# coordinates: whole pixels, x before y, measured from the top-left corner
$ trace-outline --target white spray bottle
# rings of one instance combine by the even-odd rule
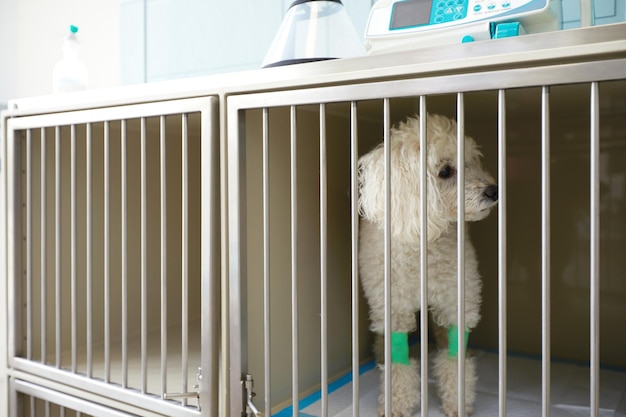
[[[87,88],[87,83],[88,79],[86,67],[80,59],[78,55],[79,47],[79,43],[76,35],[78,27],[70,25],[70,34],[65,38],[62,49],[63,57],[55,66],[53,72],[53,92],[60,93],[83,90]]]

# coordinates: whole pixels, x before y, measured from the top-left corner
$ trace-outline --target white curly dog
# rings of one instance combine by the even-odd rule
[[[391,160],[391,251],[392,411],[393,416],[410,416],[420,404],[420,380],[417,360],[408,357],[407,333],[417,330],[416,314],[420,309],[420,192],[419,183],[420,175],[419,116],[401,123],[391,131],[390,140]],[[448,346],[447,335],[449,331],[452,340],[457,331],[457,166],[457,126],[455,121],[441,115],[427,115],[427,171],[428,307],[434,323],[438,349],[435,355],[433,368],[444,413],[450,417],[457,415],[457,342]],[[360,210],[361,214],[359,267],[362,285],[370,307],[371,330],[381,339],[384,331],[384,153],[382,144],[359,159]],[[493,178],[481,168],[482,155],[473,139],[465,136],[465,221],[477,221],[485,218],[497,202],[498,189]],[[465,239],[465,306],[466,332],[475,327],[480,319],[481,283],[475,251],[470,241]],[[476,374],[473,358],[466,356],[466,387],[465,400],[467,413],[472,413],[475,397]],[[379,415],[384,413],[384,372],[382,372]]]

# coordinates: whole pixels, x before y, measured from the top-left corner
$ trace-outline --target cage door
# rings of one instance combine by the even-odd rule
[[[215,415],[217,408],[218,334],[219,312],[219,143],[217,98],[209,97],[12,118],[7,120],[5,172],[6,180],[7,268],[1,279],[7,279],[9,323],[9,368],[106,397],[120,404],[132,404],[166,415],[184,416]]]

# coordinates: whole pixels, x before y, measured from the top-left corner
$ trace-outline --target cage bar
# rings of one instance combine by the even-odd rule
[[[61,273],[61,257],[62,253],[61,238],[61,158],[61,131],[60,126],[56,126],[55,129],[55,367],[61,368],[61,345],[62,341],[61,312],[62,291],[61,282],[62,278]]]
[[[419,96],[419,107],[420,121],[419,126],[420,138],[419,142],[420,152],[420,175],[419,179],[420,199],[419,215],[420,217],[420,364],[421,368],[420,373],[420,379],[421,415],[428,416],[428,350],[428,255],[427,251],[428,231],[428,226],[427,217],[428,213],[427,162],[427,122],[428,118],[427,109],[427,100],[426,96]]]
[[[352,307],[351,311],[352,343],[352,386],[353,417],[359,417],[359,402],[360,394],[359,377],[360,373],[359,368],[360,363],[359,340],[359,277],[358,262],[359,222],[359,214],[358,201],[359,197],[358,184],[358,111],[357,102],[353,101],[350,104],[350,132],[351,192],[351,281],[351,295]]]
[[[600,378],[599,374],[600,360],[600,117],[599,110],[600,106],[599,87],[598,82],[592,82],[591,87],[590,98],[591,103],[590,108],[590,144],[590,243],[590,408],[592,417],[598,417],[600,412]]]
[[[122,379],[121,384],[124,389],[128,386],[128,261],[127,257],[128,239],[128,206],[127,183],[127,123],[125,119],[121,120],[121,141],[120,148],[121,158],[121,272],[121,314],[122,318],[121,329],[121,335]],[[109,376],[110,368],[107,368],[107,379]]]
[[[392,366],[391,353],[391,337],[392,331],[391,304],[392,300],[391,293],[391,246],[392,242],[391,237],[392,233],[391,226],[391,198],[392,194],[391,181],[391,148],[390,137],[391,133],[390,118],[390,99],[386,97],[383,101],[383,124],[384,134],[383,155],[384,161],[384,197],[385,201],[384,208],[384,296],[385,300],[384,323],[384,361],[385,365],[384,370],[384,381],[385,415],[392,416],[392,401],[391,370]]]
[[[293,412],[295,416],[299,414],[299,368],[298,317],[298,263],[297,259],[298,249],[297,238],[298,240],[297,191],[297,114],[295,106],[290,106],[290,148],[291,200],[290,204],[291,214],[291,267],[292,289],[291,299],[292,321],[292,393]]]
[[[86,283],[86,344],[86,376],[91,379],[93,366],[93,342],[92,327],[93,323],[92,310],[93,310],[92,301],[92,188],[91,184],[92,180],[92,127],[90,123],[86,123],[85,156],[86,201],[85,212],[86,217],[85,221],[86,233],[85,239],[86,253],[85,277]],[[108,124],[105,123],[104,141],[108,142]]]
[[[77,373],[77,280],[77,224],[76,201],[77,197],[76,182],[76,125],[72,124],[70,128],[70,179],[70,187],[71,191],[70,202],[70,221],[71,235],[70,254],[71,270],[70,275],[71,287],[70,291],[71,333],[71,372]]]
[[[499,369],[498,400],[499,417],[505,417],[507,408],[507,285],[507,243],[506,239],[507,233],[506,224],[507,220],[506,215],[506,145],[506,90],[498,90],[498,97],[498,365]]]
[[[270,185],[269,169],[270,167],[269,148],[269,108],[263,108],[262,142],[263,186],[263,274],[264,338],[264,372],[265,416],[271,416],[271,320],[270,265]]]
[[[188,116],[186,113],[182,115],[181,125],[182,133],[182,182],[181,186],[182,194],[182,254],[182,278],[181,289],[182,301],[181,324],[181,358],[182,392],[187,392],[188,376],[188,358],[189,348],[188,313],[189,307],[188,303],[189,261],[189,252],[188,248],[189,232],[188,222],[189,215],[188,186],[189,182],[188,139]],[[183,406],[187,406],[187,398],[183,398],[181,402]]]
[[[228,114],[228,122],[231,127],[228,132],[228,160],[234,163],[227,163],[227,202],[229,210],[224,211],[223,216],[229,234],[234,237],[228,241],[228,283],[231,299],[240,301],[228,304],[228,312],[230,319],[230,331],[227,336],[230,340],[226,344],[225,360],[230,361],[231,371],[228,385],[231,393],[227,407],[231,410],[232,414],[239,413],[245,401],[242,384],[242,376],[247,370],[247,302],[246,284],[247,278],[245,272],[241,267],[246,261],[246,253],[244,249],[246,242],[246,223],[242,221],[245,217],[245,210],[241,209],[245,206],[246,197],[245,136],[245,112]]]
[[[164,398],[167,388],[167,320],[167,221],[167,185],[166,180],[167,176],[166,163],[166,121],[165,116],[161,115],[159,120],[160,158],[160,249],[161,257],[160,261],[161,275],[161,290],[160,294],[161,308],[161,337],[160,341],[161,345],[161,361],[160,365],[161,389],[161,398]]]
[[[321,416],[326,417],[328,414],[328,318],[327,294],[328,288],[327,281],[328,277],[327,252],[327,245],[328,235],[327,231],[328,213],[327,214],[328,190],[326,136],[326,106],[322,103],[319,107],[319,147],[320,197],[320,291],[321,295],[320,306],[321,313],[320,316],[321,323],[320,327],[321,355]]]
[[[26,234],[25,238],[26,242],[26,263],[24,272],[26,281],[26,339],[26,356],[28,360],[32,359],[33,310],[32,301],[33,284],[32,269],[32,242],[33,238],[32,223],[32,144],[32,129],[26,130],[26,162],[25,166],[26,174]]]
[[[40,245],[40,302],[41,310],[40,315],[41,325],[40,330],[41,348],[41,363],[45,364],[47,355],[47,252],[46,248],[47,238],[47,195],[46,178],[47,168],[46,158],[47,160],[46,151],[47,147],[46,140],[46,129],[41,127],[40,140],[40,202],[41,200],[40,211],[41,236]]]
[[[147,392],[147,293],[148,289],[147,272],[147,166],[147,149],[146,138],[147,134],[146,117],[141,117],[141,136],[140,140],[141,152],[140,160],[141,170],[140,178],[141,186],[141,200],[140,204],[141,220],[141,286],[140,302],[141,304],[141,322],[140,327],[141,349],[141,383],[140,390],[143,395]]]
[[[541,200],[542,238],[542,417],[550,417],[550,393],[551,370],[550,328],[551,324],[550,315],[550,90],[548,86],[543,86],[541,95],[542,129],[541,135],[542,143],[542,196]]]
[[[104,378],[105,382],[110,382],[111,364],[111,339],[110,335],[111,323],[111,289],[110,275],[111,270],[110,265],[110,209],[110,126],[108,129],[105,124],[105,134],[103,146],[103,187],[104,213],[103,226],[104,236],[103,249],[104,253],[103,256],[104,290],[104,315],[103,319],[104,323]]]
[[[202,292],[202,320],[201,329],[203,350],[207,354],[201,357],[202,379],[200,386],[200,398],[198,404],[200,411],[209,415],[218,415],[222,401],[220,397],[220,368],[214,365],[220,363],[220,324],[222,305],[220,298],[220,248],[221,244],[220,233],[221,222],[220,197],[220,159],[222,155],[219,144],[218,119],[215,103],[212,99],[208,108],[201,111],[202,122],[201,133],[204,139],[201,143],[201,161],[202,193],[201,206],[202,212],[201,227],[202,257],[201,264],[203,281]]]
[[[465,320],[465,241],[466,237],[465,222],[465,122],[464,93],[457,93],[457,217],[457,263],[458,271],[457,280],[458,286],[457,290],[458,350],[458,381],[457,385],[458,395],[458,416],[462,417],[466,416],[465,407]]]

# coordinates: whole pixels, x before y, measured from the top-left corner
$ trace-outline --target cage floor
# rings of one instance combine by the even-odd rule
[[[589,402],[589,368],[571,363],[553,362],[551,366],[551,417],[585,417],[590,415]],[[530,357],[509,356],[507,362],[507,417],[542,416],[541,401],[541,361]],[[478,372],[477,397],[473,417],[492,417],[498,415],[498,354],[480,350],[475,352]],[[619,417],[626,416],[626,372],[601,369],[600,374],[600,417]],[[359,406],[359,415],[363,417],[377,417],[380,374],[380,370],[372,363],[362,367],[359,382],[360,393]],[[347,375],[329,387],[328,414],[335,417],[353,417],[351,374]],[[300,417],[321,416],[321,404],[319,391],[300,401]],[[429,417],[444,417],[436,393],[435,380],[429,375]],[[275,414],[275,417],[292,416],[292,408],[288,407]]]

